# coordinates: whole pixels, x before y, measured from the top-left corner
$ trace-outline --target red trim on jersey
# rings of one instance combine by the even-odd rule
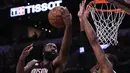
[[[52,63],[50,63],[50,65],[52,73],[54,73],[53,66],[52,68]]]

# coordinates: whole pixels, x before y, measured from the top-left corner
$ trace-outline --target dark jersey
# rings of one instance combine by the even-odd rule
[[[42,62],[38,62],[34,64],[36,65],[31,69],[30,73],[56,73],[54,71],[55,69],[52,63],[53,62],[48,63],[47,65],[43,65],[43,63]]]

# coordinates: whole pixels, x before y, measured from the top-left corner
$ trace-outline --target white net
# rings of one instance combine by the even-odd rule
[[[90,5],[90,12],[96,28],[96,33],[100,44],[106,44],[117,45],[118,43],[117,37],[119,25],[121,24],[123,19],[125,16],[125,12],[121,11],[123,12],[119,12],[117,6],[116,8],[113,4],[109,4],[109,5],[104,3],[99,5],[100,4],[95,4],[97,3]],[[117,9],[117,11],[113,11],[111,10],[113,9]],[[104,12],[103,9],[104,11],[104,7],[106,11],[107,9],[108,11]],[[101,11],[97,11],[98,8],[98,10],[100,9]],[[110,9],[111,11],[109,11]]]

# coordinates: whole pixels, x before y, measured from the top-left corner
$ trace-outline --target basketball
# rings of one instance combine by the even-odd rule
[[[65,25],[62,17],[64,9],[64,7],[62,6],[58,6],[54,8],[50,11],[49,11],[48,15],[48,19],[51,25],[57,28],[63,28]]]

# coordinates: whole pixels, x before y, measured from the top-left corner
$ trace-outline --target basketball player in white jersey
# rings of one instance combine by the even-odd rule
[[[87,17],[88,19],[89,12],[87,7],[85,10],[85,6],[86,0],[84,0],[80,5],[80,9],[78,13],[79,18],[80,22],[80,28],[85,31],[86,35],[88,38],[90,45],[91,45],[95,55],[98,63],[97,62],[97,66],[96,64],[91,70],[90,69],[91,73],[115,73],[115,71],[113,69],[113,65],[108,59],[108,57],[112,56],[108,54],[105,54],[103,50],[101,48],[99,43],[95,32],[88,20]]]

